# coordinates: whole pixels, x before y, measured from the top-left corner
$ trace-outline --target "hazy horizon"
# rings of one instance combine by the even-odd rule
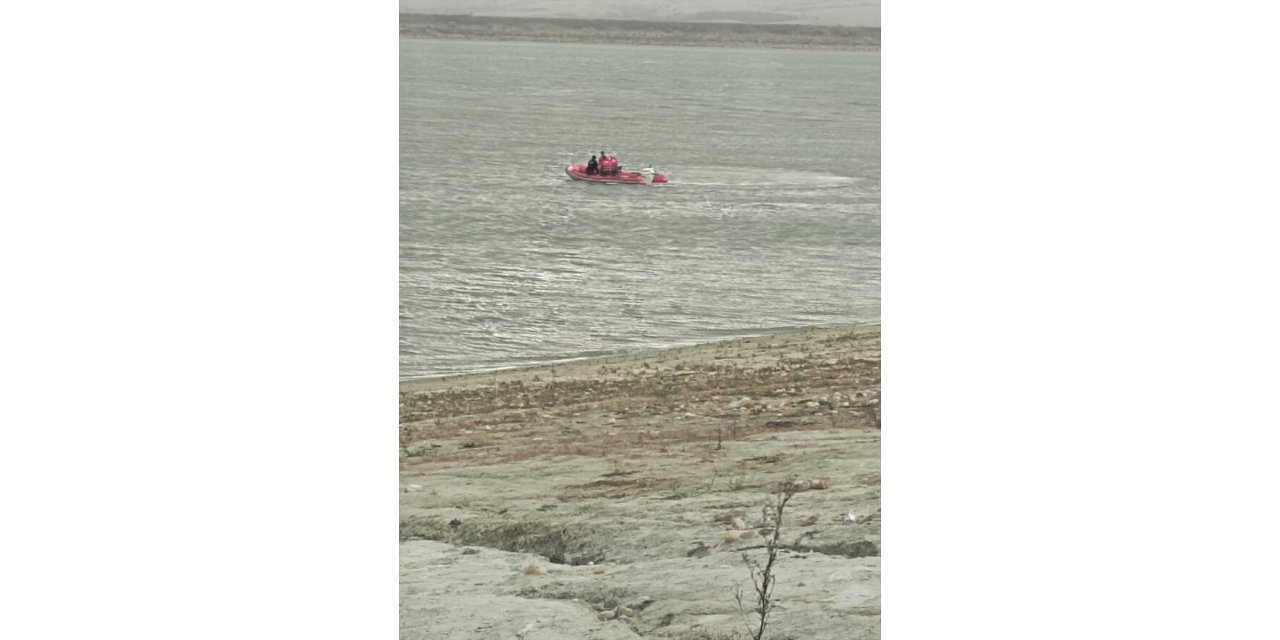
[[[401,13],[446,14],[469,14],[479,16],[671,21],[686,22],[737,22],[761,24],[801,24],[835,26],[880,26],[880,0],[856,0],[852,2],[838,2],[814,0],[653,0],[644,3],[631,0],[400,0],[399,5]]]

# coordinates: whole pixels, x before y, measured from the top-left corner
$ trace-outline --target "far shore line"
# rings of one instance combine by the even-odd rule
[[[785,50],[847,51],[880,53],[880,27],[859,27],[828,25],[719,22],[697,22],[689,23],[657,21],[554,18],[522,18],[487,16],[409,14],[401,13],[398,30],[402,39],[421,39],[441,41],[514,42],[639,46]]]
[[[719,339],[704,340],[688,344],[620,351],[599,355],[571,356],[532,363],[498,367],[462,372],[401,378],[399,382],[402,391],[409,391],[428,386],[477,381],[483,378],[532,377],[545,373],[556,378],[556,370],[560,370],[560,377],[580,377],[581,373],[596,368],[632,361],[652,360],[666,356],[677,357],[682,353],[713,348],[721,348],[762,338],[813,337],[861,330],[879,332],[881,322],[865,323],[843,323],[760,331],[740,334]]]
[[[784,51],[819,51],[849,53],[881,53],[880,46],[802,46],[751,44],[728,44],[685,42],[670,43],[660,42],[584,40],[558,40],[511,38],[452,37],[419,35],[402,33],[399,37],[403,40],[418,40],[438,42],[468,42],[498,44],[546,44],[550,45],[567,44],[602,46],[671,48],[717,49]]]

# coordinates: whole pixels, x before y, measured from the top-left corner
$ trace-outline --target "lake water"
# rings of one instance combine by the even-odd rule
[[[400,40],[400,377],[439,375],[761,333],[778,329],[880,320],[880,54],[872,53],[461,42]],[[568,180],[562,167],[603,151],[617,153],[625,169],[652,165],[669,173],[669,185],[600,185]]]

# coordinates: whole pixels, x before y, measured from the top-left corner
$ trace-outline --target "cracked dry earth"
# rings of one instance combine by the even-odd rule
[[[753,585],[743,556],[763,563],[771,521],[763,510],[786,482],[797,489],[782,517],[776,589],[766,637],[803,639],[880,637],[880,337],[878,325],[811,330],[639,354],[440,379],[405,381],[401,387],[400,637],[465,639],[662,638],[693,640],[744,638],[755,625]]]

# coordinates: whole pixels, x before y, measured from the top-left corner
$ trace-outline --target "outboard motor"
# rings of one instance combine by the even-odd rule
[[[655,171],[651,165],[640,170],[639,174],[641,174],[647,184],[652,184],[655,175]]]

